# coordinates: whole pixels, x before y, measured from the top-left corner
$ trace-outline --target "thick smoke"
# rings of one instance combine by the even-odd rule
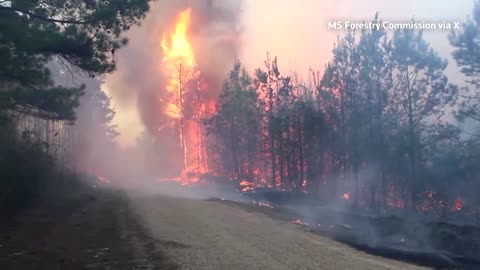
[[[105,88],[112,97],[118,113],[116,121],[119,125],[122,139],[129,139],[132,144],[135,138],[145,127],[152,132],[161,125],[162,107],[158,103],[165,84],[165,75],[162,71],[162,59],[161,38],[163,34],[172,30],[177,14],[190,6],[193,11],[193,19],[190,36],[196,53],[196,59],[202,73],[209,78],[211,95],[215,97],[224,75],[236,57],[240,58],[250,71],[263,65],[267,50],[274,56],[278,56],[281,70],[290,71],[294,69],[307,79],[309,67],[321,70],[327,61],[331,60],[331,49],[341,31],[328,30],[327,21],[337,19],[359,21],[373,19],[376,12],[380,13],[381,18],[396,21],[408,20],[413,17],[429,21],[462,20],[470,13],[474,1],[462,0],[452,7],[448,0],[427,0],[423,1],[407,0],[398,3],[378,0],[358,1],[349,0],[335,1],[306,0],[301,2],[287,0],[279,1],[267,0],[263,1],[249,0],[189,0],[167,1],[155,1],[151,9],[141,27],[136,27],[129,32],[130,44],[116,53],[118,68],[114,74],[108,76]],[[447,31],[426,32],[426,37],[440,54],[453,62],[450,56],[451,50],[447,41]],[[460,81],[455,65],[449,65],[448,72],[451,80]]]
[[[140,27],[133,29],[128,33],[129,45],[116,53],[117,71],[107,77],[104,87],[113,98],[113,102],[118,114],[116,119],[123,137],[133,139],[144,129],[149,133],[155,135],[165,125],[164,106],[162,100],[167,80],[162,61],[163,55],[161,41],[164,34],[169,35],[174,29],[178,14],[188,8],[192,8],[192,20],[189,33],[189,37],[193,47],[198,68],[203,77],[207,79],[209,84],[209,95],[213,98],[217,96],[222,80],[238,55],[240,35],[239,20],[239,15],[241,8],[241,1],[200,0],[194,1],[183,0],[179,1],[162,1],[154,2],[147,17]],[[129,144],[135,143],[130,140]]]

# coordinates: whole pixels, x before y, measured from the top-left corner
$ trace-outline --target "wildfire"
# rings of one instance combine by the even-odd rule
[[[175,28],[175,32],[170,37],[171,44],[168,47],[167,40],[165,34],[162,38],[162,47],[166,57],[171,58],[175,58],[179,57],[183,58],[184,64],[190,67],[195,66],[195,56],[189,41],[188,42],[187,34],[190,26],[192,14],[192,9],[189,8],[183,11],[179,14],[177,24]]]
[[[266,180],[262,178],[260,178],[253,181],[243,180],[239,183],[240,189],[240,191],[244,192],[254,190],[258,188],[263,188],[267,187],[271,188],[273,187],[269,184],[268,184]],[[286,190],[282,189],[280,189],[284,191]]]
[[[179,144],[182,151],[183,159],[183,172],[180,178],[189,183],[199,181],[185,180],[185,177],[197,177],[201,174],[207,172],[205,143],[203,139],[203,131],[200,122],[203,115],[207,110],[205,101],[201,96],[208,86],[208,82],[200,80],[199,73],[192,44],[188,35],[190,26],[192,22],[192,9],[189,8],[179,13],[173,31],[169,34],[163,34],[161,44],[164,55],[164,67],[169,79],[165,88],[170,95],[168,101],[164,109],[164,113],[173,120],[174,127],[178,129]],[[198,100],[191,102],[194,95]]]
[[[188,30],[191,22],[191,9],[187,9],[179,14],[175,28],[175,32],[170,35],[170,42],[167,41],[167,37],[163,35],[161,44],[164,54],[164,63],[166,64],[169,74],[170,79],[166,87],[167,91],[173,95],[171,101],[167,106],[165,112],[169,117],[180,120],[179,134],[180,140],[180,145],[183,152],[184,167],[187,167],[187,149],[185,137],[183,107],[184,99],[185,83],[189,78],[186,77],[187,74],[192,73],[195,68],[195,56],[191,45],[187,37]]]
[[[251,190],[255,189],[255,185],[252,184],[254,183],[249,182],[246,180],[242,180],[239,184],[242,192],[250,191]]]
[[[168,103],[166,110],[166,114],[170,117],[176,119],[180,119],[181,116],[180,111],[180,110],[176,104],[170,103],[169,105]]]
[[[179,14],[175,28],[175,32],[170,35],[170,44],[168,44],[167,37],[163,34],[161,45],[164,53],[165,61],[172,65],[168,68],[180,68],[179,64],[185,69],[192,69],[196,66],[195,55],[187,36],[191,21],[191,9],[186,9]],[[172,78],[167,88],[170,92],[174,93],[178,92],[179,84],[176,78]]]
[[[350,194],[348,193],[344,193],[342,197],[344,200],[350,200]]]
[[[288,223],[293,224],[295,224],[305,226],[309,226],[309,223],[303,221],[299,219],[295,220],[293,220]]]
[[[306,188],[307,186],[307,182],[308,184],[307,179],[304,179],[302,183],[302,188]]]
[[[458,211],[462,210],[464,203],[462,198],[456,198],[454,202],[454,209],[452,209]]]

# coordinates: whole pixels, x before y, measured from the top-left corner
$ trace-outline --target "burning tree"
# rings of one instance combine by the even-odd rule
[[[185,136],[185,111],[184,107],[185,101],[186,83],[197,77],[195,58],[192,48],[187,38],[187,31],[190,24],[191,16],[191,8],[180,13],[174,33],[170,36],[171,46],[168,45],[167,38],[163,35],[162,42],[162,47],[165,54],[164,62],[166,63],[167,71],[170,75],[170,79],[166,87],[167,91],[171,94],[171,100],[166,109],[165,113],[172,118],[178,121],[179,137],[180,146],[183,154],[183,165],[186,169],[188,165],[187,160],[188,153]]]
[[[398,31],[389,36],[384,30],[366,30],[359,33],[348,33],[339,39],[333,50],[333,59],[327,66],[322,78],[316,74],[312,85],[302,81],[293,73],[281,73],[276,59],[268,55],[263,69],[256,69],[253,77],[237,62],[227,76],[217,100],[205,93],[210,87],[200,71],[188,35],[193,12],[189,9],[180,12],[172,35],[164,35],[162,41],[166,71],[170,78],[166,87],[169,98],[164,112],[178,131],[178,143],[182,152],[184,172],[206,173],[210,171],[234,180],[240,190],[247,191],[260,187],[266,187],[315,193],[319,196],[377,210],[407,207],[423,211],[439,208],[455,211],[463,210],[468,202],[459,191],[447,196],[447,187],[452,178],[466,179],[475,173],[469,170],[470,175],[461,175],[456,168],[442,165],[447,160],[458,167],[473,164],[461,150],[451,152],[452,148],[466,149],[468,145],[459,139],[458,130],[450,123],[445,123],[441,118],[456,101],[457,88],[449,84],[444,72],[447,63],[433,51],[420,33],[415,31]],[[382,23],[377,15],[372,22]]]
[[[183,157],[183,164],[184,172],[188,172],[203,173],[207,171],[206,148],[205,150],[204,132],[201,123],[203,117],[209,113],[208,106],[208,101],[203,93],[208,89],[208,84],[201,78],[195,58],[195,54],[188,38],[188,33],[191,22],[192,10],[187,8],[178,15],[178,20],[175,27],[175,32],[171,34],[169,38],[165,35],[162,38],[162,48],[164,52],[164,61],[169,80],[166,86],[169,97],[168,103],[165,109],[165,114],[173,120],[173,124],[178,130],[179,143]]]

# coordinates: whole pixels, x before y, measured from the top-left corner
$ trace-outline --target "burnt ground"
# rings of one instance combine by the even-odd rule
[[[39,206],[23,211],[14,218],[0,222],[0,269],[5,270],[14,269],[19,270],[66,269],[70,270],[81,269],[163,269],[172,270],[177,268],[173,263],[169,262],[161,251],[161,242],[154,242],[137,222],[125,196],[119,192],[94,189],[87,194],[70,199],[64,199],[48,203],[43,203]]]

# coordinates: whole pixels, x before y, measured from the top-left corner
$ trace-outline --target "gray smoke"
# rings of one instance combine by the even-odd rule
[[[107,77],[104,87],[112,98],[115,107],[118,113],[117,123],[120,124],[120,132],[130,132],[134,129],[144,128],[151,134],[157,134],[159,128],[163,126],[165,119],[164,112],[165,108],[161,101],[164,93],[167,79],[165,74],[162,70],[163,51],[161,45],[162,36],[165,34],[169,35],[174,28],[178,13],[188,8],[192,8],[192,19],[189,36],[194,50],[199,71],[208,82],[209,88],[209,97],[214,98],[218,95],[223,78],[239,54],[241,29],[239,23],[242,1],[230,0],[199,0],[195,1],[181,0],[179,1],[159,1],[152,4],[151,9],[141,27],[136,27],[128,32],[129,44],[117,52],[116,56],[117,64],[117,71]],[[139,117],[142,127],[138,127],[138,121],[135,117]]]

